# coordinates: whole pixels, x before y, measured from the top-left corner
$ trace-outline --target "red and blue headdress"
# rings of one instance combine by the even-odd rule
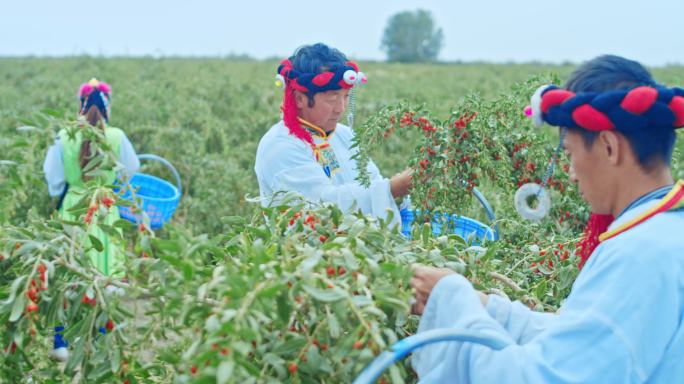
[[[285,89],[285,95],[282,108],[283,112],[283,119],[291,134],[313,146],[313,139],[308,131],[301,127],[297,114],[297,109],[294,94],[295,90],[305,93],[311,98],[315,93],[345,89],[351,89],[355,86],[365,84],[368,77],[360,71],[356,63],[348,61],[342,65],[333,66],[320,73],[308,73],[297,70],[289,59],[284,59],[278,67],[276,77],[276,85]]]
[[[294,68],[290,60],[285,58],[280,64],[277,71],[276,81],[283,85],[290,86],[294,89],[311,95],[320,92],[343,89],[350,89],[358,84],[363,84],[367,82],[367,78],[365,74],[359,71],[357,64],[349,60],[345,64],[330,68],[326,71],[321,73],[307,73],[301,72]]]
[[[104,118],[108,123],[108,109],[111,99],[111,86],[107,83],[100,81],[93,77],[89,82],[84,83],[80,86],[78,94],[81,104],[79,114],[84,115],[92,105],[96,106]]]
[[[533,119],[536,125],[541,125],[545,122],[554,126],[570,128],[579,128],[591,131],[615,130],[620,131],[630,131],[655,127],[670,127],[674,129],[684,127],[684,89],[646,86],[640,86],[632,89],[614,90],[602,92],[587,92],[575,93],[552,85],[542,87],[533,95],[530,107],[526,108],[525,113]]]
[[[631,132],[644,129],[664,128],[675,129],[684,127],[684,89],[653,86],[641,86],[630,89],[613,90],[602,92],[584,92],[576,93],[553,86],[543,86],[536,91],[531,100],[531,105],[525,109],[525,114],[533,119],[534,123],[540,127],[545,122],[551,125],[566,128],[577,128],[595,132],[614,130],[621,132]],[[580,269],[600,242],[599,236],[606,231],[613,220],[612,215],[591,213],[590,217],[581,240],[578,245],[578,253],[580,257]],[[562,134],[559,149],[562,144]]]

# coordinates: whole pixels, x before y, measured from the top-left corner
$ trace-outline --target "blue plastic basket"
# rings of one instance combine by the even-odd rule
[[[150,219],[150,227],[155,230],[162,228],[164,224],[170,220],[178,205],[182,194],[181,180],[179,175],[175,168],[166,160],[158,156],[150,154],[144,154],[138,156],[140,160],[152,160],[160,162],[166,166],[172,173],[176,180],[176,186],[158,177],[142,173],[136,173],[128,182],[134,190],[136,197],[142,201],[142,208]],[[138,223],[142,222],[142,215],[132,212],[131,207],[124,206],[119,208],[120,215],[121,217],[134,223]],[[127,190],[121,197],[132,202],[132,195],[130,190]]]
[[[481,243],[485,239],[492,241],[499,239],[494,230],[489,226],[474,219],[453,214],[449,217],[450,223],[453,227],[452,233],[458,235],[467,240],[473,234],[472,244],[476,245]],[[402,223],[402,232],[407,238],[411,238],[411,229],[415,216],[413,211],[406,209],[400,211]],[[440,214],[432,218],[431,227],[433,235],[437,236],[442,234],[443,219],[440,218]]]

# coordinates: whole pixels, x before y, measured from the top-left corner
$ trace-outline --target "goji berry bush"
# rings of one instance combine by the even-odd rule
[[[395,134],[415,143],[407,163],[414,169],[414,187],[411,194],[413,208],[422,213],[420,223],[442,212],[479,215],[473,205],[473,189],[478,188],[487,196],[498,198],[508,196],[504,201],[496,200],[497,211],[507,218],[517,218],[512,203],[515,190],[524,184],[532,182],[540,184],[546,181],[547,188],[552,191],[555,203],[551,216],[556,224],[552,231],[576,232],[587,215],[576,192],[568,183],[569,164],[562,156],[550,167],[553,154],[558,143],[557,132],[544,132],[534,129],[522,112],[531,94],[539,85],[559,80],[547,78],[535,78],[516,86],[508,93],[487,102],[477,95],[469,95],[455,107],[448,119],[440,120],[431,115],[425,105],[415,106],[404,103],[389,106],[367,119],[359,130],[354,143],[358,150],[355,156],[363,170],[375,150]],[[358,179],[364,184],[368,185],[368,174],[362,171]],[[419,132],[421,138],[414,140],[415,131]],[[502,225],[507,230],[505,221]]]
[[[542,181],[558,140],[555,130],[533,128],[521,112],[530,94],[541,83],[558,81],[556,76],[527,77],[548,71],[549,67],[476,65],[406,66],[367,63],[370,85],[358,94],[357,159],[362,165],[372,156],[386,175],[409,166],[414,169],[413,206],[425,215],[416,220],[411,241],[383,222],[357,213],[344,214],[334,206],[310,204],[293,195],[283,196],[278,206],[263,208],[250,197],[259,194],[251,168],[258,139],[278,118],[279,93],[270,87],[275,63],[219,60],[113,60],[76,58],[52,60],[0,59],[0,114],[0,382],[101,382],[134,383],[162,382],[327,383],[350,382],[379,352],[415,331],[419,318],[410,314],[410,267],[414,262],[450,268],[468,277],[478,289],[524,302],[536,310],[555,311],[568,292],[577,273],[576,244],[588,212],[567,176],[567,162],[562,157],[547,182],[554,203],[549,217],[538,223],[525,222],[512,207],[513,194],[522,183]],[[44,154],[59,129],[79,129],[94,141],[98,154],[93,172],[116,163],[116,157],[94,131],[77,127],[73,119],[74,102],[71,91],[82,79],[83,70],[98,73],[114,85],[113,124],[124,128],[139,153],[151,152],[169,159],[181,173],[185,193],[173,221],[157,232],[150,229],[147,221],[135,224],[122,220],[107,226],[103,221],[108,207],[134,205],[96,177],[89,178],[83,200],[73,210],[76,221],[58,220],[46,190],[41,167]],[[428,221],[438,212],[460,213],[499,227],[501,239],[476,245],[453,234],[433,235]],[[88,231],[94,225],[126,244],[125,272],[120,276],[105,276],[92,265],[89,254],[103,246]],[[64,337],[70,344],[70,358],[65,364],[47,358],[56,326],[65,326]],[[415,382],[417,378],[405,360],[384,373],[381,382]],[[494,208],[498,221],[490,223],[472,197],[473,187],[481,191]],[[684,72],[677,67],[660,69],[656,76],[675,82]],[[148,165],[143,171],[167,177],[163,169]],[[550,68],[564,75],[571,67]],[[672,166],[678,178],[682,175],[677,161]]]

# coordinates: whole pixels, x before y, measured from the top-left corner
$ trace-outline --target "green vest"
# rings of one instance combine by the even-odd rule
[[[79,155],[83,139],[81,133],[77,132],[72,140],[65,130],[60,130],[59,135],[62,148],[62,159],[66,181],[69,189],[63,200],[59,214],[62,219],[72,221],[80,219],[68,210],[77,204],[83,196],[84,188],[84,183],[82,179],[82,172],[79,160]],[[94,249],[89,252],[90,259],[100,271],[106,275],[121,275],[123,264],[123,258],[125,254],[125,245],[119,239],[111,238],[93,222],[88,228],[88,234],[98,239],[104,248],[102,252],[98,252]],[[106,140],[118,159],[121,144],[124,134],[121,129],[106,126],[105,131]],[[120,218],[117,206],[112,206],[104,219],[104,224],[111,225]],[[109,185],[114,184],[117,176],[115,171],[100,169],[105,172],[102,182]],[[86,237],[83,242],[87,245],[91,244],[90,238]]]
[[[69,188],[76,187],[82,187],[84,184],[82,178],[82,171],[80,166],[79,157],[82,141],[82,135],[78,131],[72,140],[65,129],[59,131],[59,136],[62,147],[62,157],[66,181],[69,185]],[[120,154],[120,146],[124,135],[123,131],[118,128],[106,127],[105,132],[106,141],[116,155]],[[104,183],[109,184],[113,184],[116,178],[115,172],[110,169],[105,177]]]

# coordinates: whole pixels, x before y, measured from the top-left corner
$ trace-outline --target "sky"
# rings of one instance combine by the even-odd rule
[[[245,54],[258,59],[289,56],[299,45],[323,42],[339,49],[355,60],[383,60],[387,57],[379,47],[386,22],[395,12],[422,9],[429,10],[444,34],[444,44],[438,59],[445,61],[527,62],[538,61],[551,63],[580,62],[601,54],[619,54],[651,66],[684,63],[684,35],[681,31],[684,0],[494,0],[461,1],[457,0],[387,1],[356,0],[336,1],[302,1],[136,0],[85,1],[81,0],[0,0],[0,56],[70,56],[74,55],[111,56],[222,56],[233,54]]]

